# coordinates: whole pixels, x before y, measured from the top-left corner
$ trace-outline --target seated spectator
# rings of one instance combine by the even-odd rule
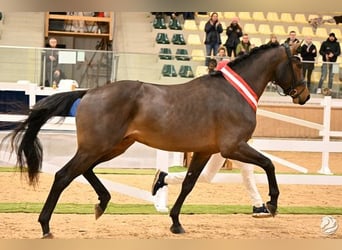
[[[217,61],[228,60],[227,51],[225,46],[221,45],[218,50],[218,52],[216,56],[216,59]]]
[[[250,43],[248,34],[244,33],[240,42],[237,46],[236,48],[236,52],[237,56],[243,55],[249,53],[251,49],[255,47],[255,46]]]
[[[215,72],[216,66],[217,66],[217,62],[216,59],[212,58],[211,57],[208,61],[208,74]]]

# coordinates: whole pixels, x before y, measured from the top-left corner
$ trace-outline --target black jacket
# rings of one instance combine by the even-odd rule
[[[222,25],[221,23],[217,25],[211,25],[210,20],[206,23],[205,28],[206,35],[205,42],[203,43],[208,44],[222,44],[220,35],[223,31]]]
[[[315,57],[317,56],[317,50],[316,46],[312,43],[309,47],[307,44],[302,45],[301,47],[301,51],[300,53],[303,60],[304,61],[315,61]]]
[[[328,37],[328,39],[322,43],[320,48],[319,53],[322,57],[323,61],[326,61],[326,59],[325,55],[330,53],[331,52],[335,55],[328,61],[332,62],[336,62],[337,58],[341,53],[341,50],[340,45],[336,38],[335,39],[334,41],[330,41]]]

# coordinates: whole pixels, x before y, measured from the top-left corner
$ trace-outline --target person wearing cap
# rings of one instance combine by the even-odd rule
[[[331,93],[332,86],[333,82],[334,73],[333,72],[333,63],[337,61],[337,57],[341,54],[341,50],[340,45],[336,38],[335,33],[330,33],[328,38],[322,43],[320,47],[319,54],[322,56],[323,62],[321,69],[321,75],[316,93],[321,95],[322,91],[322,88],[323,82],[326,78],[329,70],[328,81],[328,92]]]
[[[227,48],[228,57],[231,57],[232,55],[233,54],[235,58],[236,56],[236,48],[237,46],[240,42],[240,38],[243,34],[242,28],[241,27],[238,22],[238,18],[236,17],[235,16],[232,20],[231,24],[227,27],[226,31],[227,39],[225,43],[225,47]]]

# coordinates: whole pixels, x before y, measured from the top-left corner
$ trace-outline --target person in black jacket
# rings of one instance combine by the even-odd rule
[[[209,60],[212,55],[216,56],[219,47],[221,43],[221,39],[220,35],[223,31],[222,25],[219,21],[218,18],[218,14],[217,12],[213,12],[210,17],[210,19],[206,22],[204,30],[206,34],[205,40],[206,52],[206,58],[205,65],[208,66]]]
[[[243,34],[242,28],[241,27],[238,22],[238,18],[237,17],[233,18],[231,24],[227,27],[226,31],[227,39],[225,43],[225,47],[227,48],[228,57],[231,57],[233,53],[234,57],[236,57],[236,48],[237,46],[240,42],[240,38]]]
[[[301,46],[301,52],[300,52],[303,62],[303,74],[304,80],[307,72],[307,86],[310,91],[311,81],[311,76],[315,66],[314,64],[315,60],[315,58],[317,55],[317,50],[316,46],[312,43],[312,37],[308,36],[309,37],[306,37],[304,45]]]
[[[341,54],[341,50],[340,45],[336,38],[335,33],[330,33],[328,38],[327,39],[327,40],[322,43],[320,48],[319,53],[322,56],[323,62],[321,69],[321,75],[316,93],[321,95],[322,91],[321,87],[322,89],[323,82],[326,78],[329,70],[328,83],[328,92],[331,92],[333,81],[334,74],[333,71],[333,65],[332,63],[337,61],[337,57]]]

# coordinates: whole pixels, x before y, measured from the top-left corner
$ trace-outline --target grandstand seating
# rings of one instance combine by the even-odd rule
[[[300,13],[296,13],[294,16],[294,21],[298,24],[303,24],[308,23],[308,21],[305,16],[305,15]]]
[[[162,70],[162,76],[167,77],[176,77],[177,75],[177,73],[175,69],[175,66],[171,64],[164,64]]]
[[[280,36],[289,34],[285,31],[285,29],[283,25],[276,24],[278,25],[274,25],[272,29],[272,33],[274,33],[276,35],[280,35]]]
[[[269,24],[260,24],[258,30],[258,31],[260,34],[269,35],[272,33],[271,29]]]
[[[184,30],[192,30],[197,31],[198,29],[197,25],[195,21],[196,20],[190,19],[186,19],[184,22],[184,26],[183,24]]]
[[[188,53],[187,49],[182,48],[178,48],[176,52],[175,58],[178,60],[185,61],[189,61],[190,59],[190,57]]]
[[[309,36],[314,37],[315,35],[311,26],[306,26],[302,27],[301,33],[303,37],[304,35],[304,37]]]
[[[269,22],[277,22],[281,21],[279,19],[278,13],[276,12],[267,12],[266,17]]]
[[[164,18],[155,18],[153,21],[153,27],[156,29],[165,29],[167,28],[165,22]]]
[[[174,35],[173,33],[172,39],[172,43],[178,45],[185,45],[186,43],[186,42],[182,33],[175,33]]]
[[[243,33],[252,34],[257,34],[258,32],[256,28],[256,25],[253,23],[246,23],[243,28]]]
[[[200,65],[196,67],[195,77],[198,77],[203,75],[208,74],[208,67],[203,65]]]
[[[258,21],[265,22],[267,21],[263,12],[253,12],[252,14],[252,18],[254,21]]]
[[[167,33],[157,33],[156,39],[155,39],[158,44],[170,44],[170,43]]]
[[[322,38],[326,38],[328,37],[328,33],[325,27],[318,27],[316,31],[316,32],[315,36],[318,37]]]
[[[203,45],[203,43],[202,43],[199,35],[197,34],[189,34],[188,37],[187,41],[189,45]]]
[[[234,18],[237,17],[237,13],[235,12],[224,12],[224,18],[228,20],[229,21],[230,21]]]
[[[292,17],[291,13],[282,13],[281,12],[280,17],[281,22],[294,23],[294,21]]]
[[[178,74],[180,77],[189,78],[193,78],[194,76],[193,70],[192,69],[190,65],[181,65],[179,70]]]
[[[205,59],[205,54],[203,49],[193,49],[191,53],[191,57],[193,61],[204,61]]]
[[[249,12],[240,12],[239,11],[238,16],[240,20],[241,21],[245,22],[248,21],[248,22],[252,21],[251,13]]]
[[[160,59],[165,60],[171,60],[172,58],[172,53],[170,48],[166,48],[162,47],[161,49],[160,47],[159,57]]]

